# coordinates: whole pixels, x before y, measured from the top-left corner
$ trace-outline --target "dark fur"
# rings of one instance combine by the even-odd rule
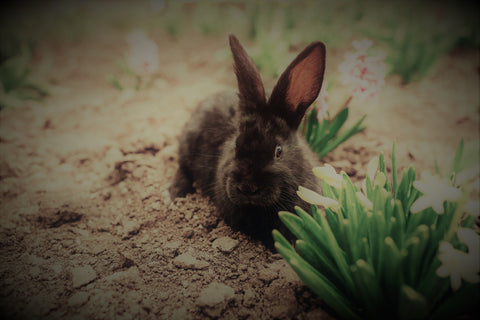
[[[297,130],[299,124],[306,110],[318,95],[323,78],[325,49],[322,43],[312,43],[297,57],[281,76],[268,101],[257,68],[234,36],[230,36],[230,44],[234,58],[239,91],[238,96],[231,92],[220,93],[202,102],[193,114],[191,119],[186,125],[182,134],[179,149],[179,169],[170,190],[172,198],[183,196],[194,191],[192,184],[196,182],[203,194],[210,197],[227,223],[233,227],[262,240],[268,245],[272,245],[271,232],[274,227],[288,234],[278,217],[278,211],[285,210],[292,211],[295,205],[300,206],[308,211],[309,206],[295,195],[299,185],[319,191],[319,184],[311,171],[317,159]],[[275,157],[276,146],[281,146],[282,154],[280,158]],[[292,82],[292,77],[302,80],[301,87]]]

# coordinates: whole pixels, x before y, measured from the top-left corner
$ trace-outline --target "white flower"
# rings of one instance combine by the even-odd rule
[[[322,196],[314,191],[311,190],[307,188],[300,186],[297,192],[297,195],[303,200],[311,204],[323,206],[323,207],[328,208],[332,210],[337,211],[340,209],[340,204],[336,200]]]
[[[367,174],[372,182],[374,181],[375,175],[377,171],[378,167],[379,160],[378,157],[373,157],[369,162],[367,165]]]
[[[374,186],[379,186],[383,188],[384,187],[387,180],[385,174],[382,172],[378,172],[378,173],[373,182]]]
[[[367,98],[376,99],[378,94],[385,84],[386,65],[384,61],[386,57],[385,52],[380,52],[375,56],[367,56],[367,50],[372,46],[372,41],[367,39],[360,41],[353,41],[352,45],[356,50],[356,52],[346,52],[344,62],[340,64],[339,69],[341,74],[339,80],[345,85],[353,85],[353,96],[359,97],[362,101]]]
[[[355,40],[352,42],[352,46],[356,49],[358,54],[366,54],[369,48],[373,45],[373,41],[372,41],[369,39],[364,39],[360,40]]]
[[[317,98],[314,103],[315,106],[316,104],[317,110],[317,119],[319,123],[324,119],[326,118],[329,107],[327,102],[328,94],[327,90],[328,84],[329,83],[324,82],[322,86],[319,94]]]
[[[130,33],[126,36],[126,40],[129,46],[130,46],[130,50],[127,54],[126,58],[128,66],[133,70],[140,76],[152,74],[152,73],[156,72],[159,66],[159,62],[158,47],[155,42],[148,38],[144,31],[137,30]]]
[[[456,175],[455,184],[459,186],[469,181],[471,181],[478,177],[480,173],[480,166],[478,165],[474,165],[476,166],[471,167],[460,172]]]
[[[335,169],[330,165],[326,163],[324,167],[317,167],[313,168],[313,173],[318,177],[324,181],[329,185],[335,188],[340,189],[342,188],[343,179],[341,175],[336,173]]]
[[[443,278],[450,277],[451,288],[455,291],[460,288],[462,279],[468,282],[475,283],[480,281],[479,271],[480,273],[480,238],[474,230],[465,228],[459,228],[457,232],[458,238],[468,246],[468,253],[456,249],[449,243],[445,241],[442,241],[439,246],[439,253],[438,257],[442,264],[436,271],[437,275]]]
[[[467,202],[464,207],[464,211],[470,215],[475,218],[479,217],[480,213],[480,201],[476,200],[472,200]]]
[[[379,161],[378,157],[374,157],[368,162],[367,167],[367,174],[366,174],[370,180],[373,186],[379,186],[383,188],[384,187],[386,182],[387,182],[387,178],[383,172],[378,172],[378,167]],[[367,188],[366,183],[367,179],[363,179],[361,187],[365,195],[367,192]]]
[[[371,201],[361,192],[356,192],[356,195],[358,199],[367,209],[371,210],[373,209],[373,205]]]
[[[413,186],[418,190],[424,194],[412,204],[410,211],[413,213],[417,213],[427,208],[432,207],[435,212],[442,215],[444,211],[443,204],[446,201],[454,201],[459,200],[462,194],[460,190],[454,187],[448,186],[448,180],[442,179],[440,177],[431,175],[427,172],[422,172],[422,180],[413,182]]]

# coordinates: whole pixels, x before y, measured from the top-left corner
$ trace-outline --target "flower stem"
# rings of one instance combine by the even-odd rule
[[[350,95],[349,97],[345,102],[342,108],[340,109],[343,109],[347,107],[348,107],[349,104],[353,98],[353,95]]]

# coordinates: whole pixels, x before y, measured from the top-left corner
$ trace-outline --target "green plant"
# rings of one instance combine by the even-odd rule
[[[159,66],[158,46],[154,41],[150,39],[144,31],[140,30],[136,30],[127,34],[126,41],[129,45],[130,49],[125,55],[123,59],[120,59],[117,63],[118,68],[120,71],[120,75],[107,75],[107,81],[110,82],[116,89],[123,90],[127,85],[123,83],[130,83],[137,91],[143,89],[149,88],[158,75],[157,73]]]
[[[457,28],[449,18],[439,14],[432,14],[431,6],[423,4],[406,4],[402,3],[396,3],[395,9],[384,23],[383,27],[376,30],[371,29],[364,32],[370,37],[383,42],[388,46],[388,55],[386,60],[390,67],[390,74],[398,74],[401,78],[403,84],[407,84],[413,81],[417,81],[422,79],[429,74],[439,59],[455,46],[461,36]]]
[[[373,42],[367,39],[360,41],[353,41],[352,45],[356,50],[353,52],[347,52],[344,62],[339,66],[340,74],[340,79],[343,84],[352,86],[352,92],[342,107],[335,116],[331,117],[328,110],[327,97],[327,85],[324,84],[318,98],[313,107],[307,114],[302,126],[305,137],[311,148],[315,152],[322,158],[341,144],[354,135],[366,128],[362,124],[365,116],[361,117],[354,125],[340,133],[339,133],[348,118],[349,112],[349,105],[353,98],[358,98],[361,102],[367,99],[371,102],[376,100],[378,95],[384,84],[385,66],[383,60],[385,56],[381,52],[376,56],[372,56],[368,52]]]
[[[365,129],[362,123],[365,118],[365,115],[352,126],[338,135],[339,132],[348,118],[349,110],[348,106],[344,106],[333,118],[326,117],[319,120],[317,115],[321,111],[319,107],[315,107],[308,112],[306,116],[305,121],[302,127],[306,139],[311,149],[321,158],[333,150],[354,135]]]
[[[2,37],[1,42],[4,46],[0,53],[0,109],[7,107],[11,107],[18,106],[26,100],[42,101],[50,92],[43,86],[31,79],[30,74],[30,65],[33,47],[33,43],[24,41],[11,37]]]
[[[383,154],[371,161],[362,189],[355,186],[344,172],[338,175],[332,167],[315,168],[314,173],[322,178],[322,196],[300,186],[298,193],[303,199],[312,204],[312,216],[297,207],[295,213],[279,212],[280,219],[298,239],[293,247],[277,230],[273,231],[275,247],[297,273],[304,283],[319,296],[342,318],[352,319],[451,319],[462,314],[474,312],[480,299],[479,273],[480,237],[474,229],[475,217],[465,213],[468,203],[471,176],[454,171],[449,174],[449,181],[423,173],[422,180],[416,180],[416,173],[413,167],[406,169],[399,181],[397,173],[394,144],[392,156],[392,181],[388,180]],[[451,167],[456,170],[462,167],[463,141],[458,148]],[[478,215],[478,203],[474,215]]]

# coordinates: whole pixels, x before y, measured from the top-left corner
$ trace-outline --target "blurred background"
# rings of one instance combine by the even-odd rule
[[[115,37],[140,29],[160,47],[160,52],[180,42],[187,43],[204,39],[206,47],[214,39],[220,39],[226,44],[226,34],[233,33],[246,44],[257,65],[264,76],[275,78],[303,45],[315,40],[322,40],[332,53],[329,59],[342,58],[334,53],[347,47],[353,39],[366,37],[375,41],[376,47],[387,53],[388,74],[399,77],[402,85],[420,80],[433,70],[441,57],[456,50],[477,51],[480,45],[478,3],[471,1],[392,1],[352,0],[330,1],[193,1],[170,1],[153,0],[149,1],[20,1],[2,5],[0,28],[0,79],[2,96],[0,107],[17,106],[23,100],[41,100],[51,93],[49,86],[56,83],[66,70],[58,70],[60,57],[54,55],[64,46],[81,43],[91,38],[99,38],[106,44],[113,41]],[[110,56],[112,67],[121,59],[126,48],[112,46]],[[228,49],[225,45],[224,51],[216,52],[212,49],[211,58],[228,61]],[[70,67],[74,68],[76,57],[61,57],[70,61]],[[108,70],[111,82],[118,86],[122,83],[111,78],[112,70]]]

